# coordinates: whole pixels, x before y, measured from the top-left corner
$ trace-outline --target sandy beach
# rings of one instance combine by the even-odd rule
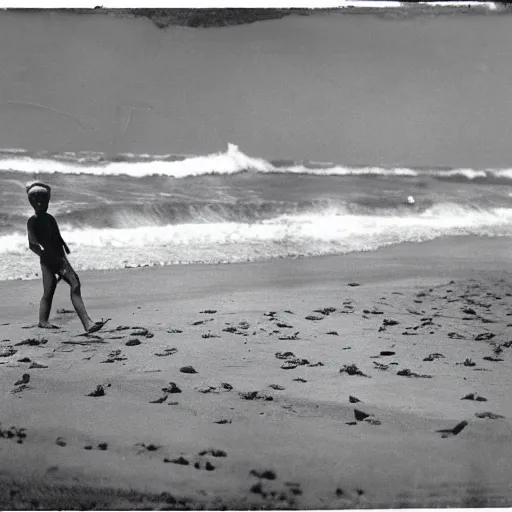
[[[48,332],[33,327],[42,285],[38,280],[1,282],[1,374],[0,503],[3,508],[325,508],[475,506],[510,506],[512,459],[511,343],[509,333],[512,297],[509,266],[510,240],[460,237],[419,244],[406,244],[361,254],[244,264],[131,269],[108,272],[81,272],[84,299],[93,317],[112,318],[100,335],[80,338],[80,323],[70,308],[67,286],[59,285],[51,317],[62,329]]]
[[[150,17],[104,12],[0,12],[0,258],[0,319],[0,509],[312,509],[512,506],[512,328],[510,119],[511,49],[510,13],[467,9],[460,15],[438,10],[415,14],[406,9],[384,13],[302,12],[246,24],[223,23],[185,12]],[[84,336],[65,284],[58,285],[50,320],[61,328],[43,331],[36,326],[42,287],[36,258],[27,249],[27,180],[40,179],[52,187],[50,214],[55,215],[80,277],[85,304],[93,320],[111,319],[98,334]]]

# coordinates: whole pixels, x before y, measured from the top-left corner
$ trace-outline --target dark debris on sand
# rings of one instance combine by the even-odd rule
[[[397,371],[397,375],[401,376],[419,378],[432,378],[432,376],[427,374],[420,374],[413,372],[409,369],[405,369]]]
[[[94,397],[98,397],[105,396],[105,394],[106,394],[103,386],[101,385],[97,385],[96,389],[92,392],[87,395],[87,396]]]
[[[358,376],[369,377],[369,376],[363,373],[355,364],[350,364],[352,365],[344,365],[339,371],[339,373],[345,373],[350,376]]]
[[[474,393],[470,393],[461,398],[461,400],[482,401],[487,401],[487,399]]]
[[[180,393],[182,392],[180,388],[178,387],[176,383],[172,382],[170,382],[168,386],[169,387],[162,388],[162,392],[163,391],[167,393]]]
[[[45,338],[29,338],[15,344],[15,346],[21,346],[25,345],[32,346],[37,346],[44,345],[49,341]]]
[[[188,365],[188,366],[181,367],[179,371],[182,373],[190,374],[194,374],[198,373],[192,366]]]
[[[444,429],[435,431],[438,433],[441,433],[443,438],[454,436],[459,434],[464,428],[468,426],[468,422],[465,420],[460,422],[452,429]]]
[[[21,428],[14,426],[9,427],[11,428],[5,429],[2,428],[0,422],[0,438],[16,440],[17,444],[23,444],[23,441],[27,436],[24,428]]]

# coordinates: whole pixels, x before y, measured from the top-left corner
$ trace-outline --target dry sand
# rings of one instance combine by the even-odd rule
[[[39,281],[0,282],[1,370],[0,507],[5,508],[202,508],[337,508],[421,506],[511,506],[512,436],[511,356],[512,286],[508,264],[512,242],[502,239],[455,238],[346,256],[246,264],[133,269],[108,272],[81,273],[85,301],[93,317],[113,318],[99,336],[81,337],[77,315],[61,311],[70,308],[66,285],[59,285],[52,318],[63,329],[45,332],[30,326],[36,317],[41,285]],[[102,385],[104,396],[88,396]],[[197,373],[182,373],[181,368],[191,365]]]

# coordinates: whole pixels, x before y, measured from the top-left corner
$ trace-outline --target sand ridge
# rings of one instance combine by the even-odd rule
[[[299,288],[253,289],[235,294],[215,293],[185,300],[181,310],[172,311],[172,300],[161,298],[151,317],[133,305],[118,311],[110,325],[94,336],[78,336],[75,315],[59,307],[54,320],[63,328],[44,332],[22,322],[3,322],[0,350],[2,393],[0,478],[7,484],[0,493],[0,503],[8,508],[56,506],[98,508],[182,507],[189,508],[341,508],[404,506],[507,506],[510,502],[510,449],[512,400],[509,395],[511,342],[507,334],[512,321],[512,287],[504,276],[482,274],[472,279],[407,279],[377,282],[346,279]]]

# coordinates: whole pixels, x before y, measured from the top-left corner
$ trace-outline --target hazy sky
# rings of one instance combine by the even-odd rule
[[[0,136],[1,146],[73,151],[81,149],[122,152],[201,153],[223,150],[230,141],[254,157],[327,160],[350,164],[466,166],[471,167],[505,167],[511,165],[510,124],[512,117],[512,34],[509,17],[489,16],[424,17],[407,20],[382,19],[374,16],[326,15],[300,16],[228,28],[192,29],[175,26],[162,31],[146,19],[119,20],[112,17],[42,13],[1,13],[0,18]]]

